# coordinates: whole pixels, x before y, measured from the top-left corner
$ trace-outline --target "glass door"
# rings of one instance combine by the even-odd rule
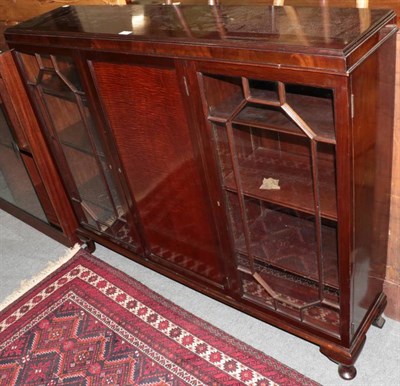
[[[138,247],[137,237],[129,225],[126,205],[121,198],[118,182],[114,175],[112,164],[107,156],[98,131],[95,126],[77,68],[72,58],[63,56],[18,53],[28,86],[34,94],[46,128],[48,137],[52,143],[60,170],[81,225],[87,229],[107,235],[114,239],[134,247]]]
[[[338,278],[336,186],[335,167],[335,132],[332,90],[265,80],[205,74],[200,74],[201,87],[205,109],[210,125],[219,166],[222,186],[236,253],[236,262],[241,282],[242,298],[315,327],[335,336],[339,336],[339,301]]]

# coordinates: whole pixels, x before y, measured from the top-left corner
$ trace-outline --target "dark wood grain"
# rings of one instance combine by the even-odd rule
[[[212,217],[206,199],[206,193],[202,185],[199,171],[197,150],[191,142],[176,73],[173,69],[164,69],[93,62],[97,86],[116,141],[118,152],[143,225],[149,253],[173,262],[178,266],[194,271],[219,283],[222,279],[221,265],[218,255],[218,244],[214,234]],[[119,93],[119,99],[114,98],[115,92]]]

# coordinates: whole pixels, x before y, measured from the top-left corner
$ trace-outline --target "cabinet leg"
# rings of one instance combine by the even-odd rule
[[[386,321],[382,316],[383,315],[379,315],[372,323],[372,325],[381,329],[384,325]]]
[[[341,378],[345,380],[350,380],[354,379],[357,373],[357,372],[356,368],[352,365],[349,366],[341,364],[338,367],[338,371]]]

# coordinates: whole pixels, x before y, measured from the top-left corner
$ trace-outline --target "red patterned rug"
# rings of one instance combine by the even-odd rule
[[[149,386],[210,385],[317,385],[313,381],[258,351],[237,340],[168,301],[121,272],[83,251],[79,251],[70,261],[0,313],[0,386],[23,385],[144,385]]]

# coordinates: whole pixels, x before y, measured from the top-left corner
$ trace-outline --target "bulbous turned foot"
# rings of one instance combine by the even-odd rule
[[[348,366],[340,364],[338,368],[338,371],[341,378],[345,380],[350,380],[354,379],[357,373],[357,371],[355,367],[351,365],[352,366]]]
[[[94,241],[92,240],[88,240],[86,241],[85,242],[86,245],[85,245],[84,249],[90,253],[92,253],[96,250],[96,246]]]

